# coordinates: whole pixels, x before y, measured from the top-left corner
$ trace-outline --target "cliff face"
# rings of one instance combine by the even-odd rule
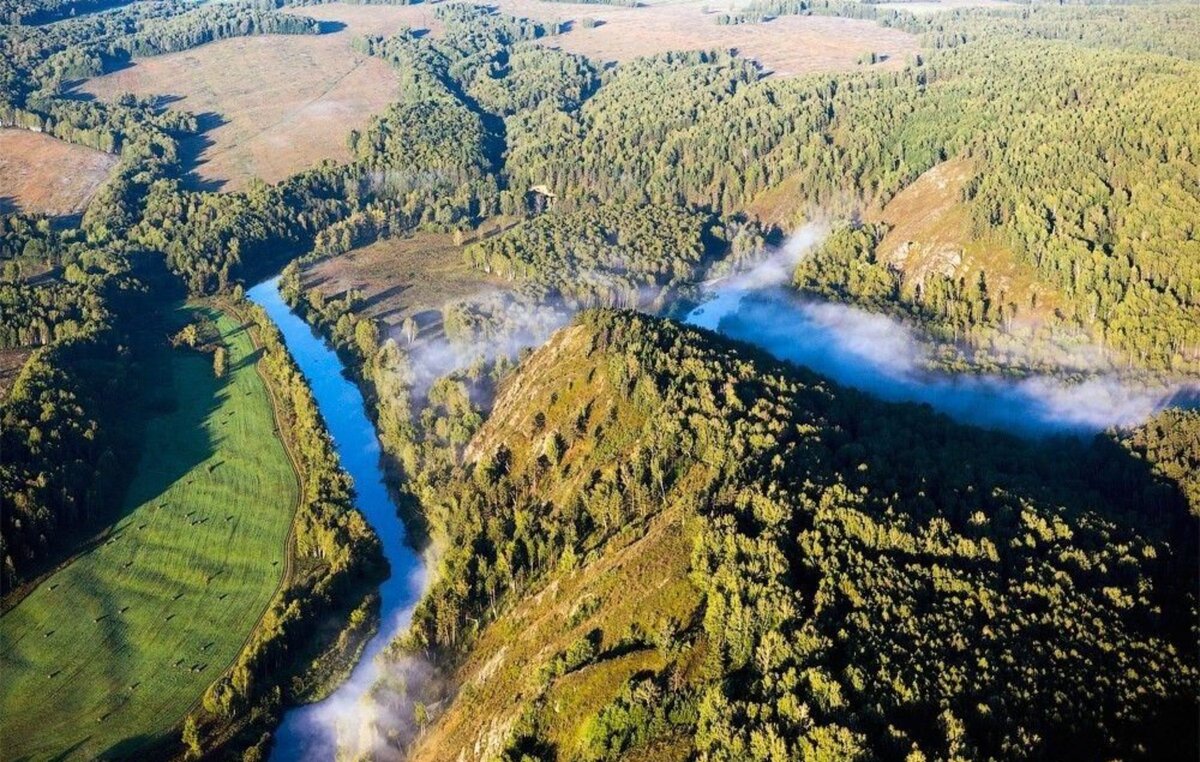
[[[631,313],[589,312],[530,356],[503,386],[446,497],[451,533],[437,584],[415,616],[416,639],[454,665],[455,694],[438,706],[412,754],[414,759],[625,759],[858,757],[1049,756],[1084,749],[1099,756],[1186,756],[1195,750],[1194,548],[1195,524],[1178,487],[1111,442],[1031,444],[953,424],[921,407],[880,404],[708,333]]]

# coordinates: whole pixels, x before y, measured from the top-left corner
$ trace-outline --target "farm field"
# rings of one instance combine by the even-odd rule
[[[321,35],[274,35],[223,40],[183,52],[141,59],[124,69],[82,83],[76,93],[110,101],[125,93],[163,97],[171,106],[200,115],[204,132],[183,142],[182,151],[191,162],[190,183],[195,188],[230,191],[244,189],[254,177],[273,183],[326,159],[348,160],[347,136],[393,100],[396,76],[383,61],[356,54],[349,46],[354,36],[391,34],[405,26],[441,33],[434,5],[388,6],[334,4],[287,10],[291,13],[313,17],[341,28]],[[854,68],[863,52],[882,55],[880,67],[901,67],[906,56],[919,50],[914,36],[865,21],[820,17],[783,17],[765,23],[725,26],[716,24],[717,13],[695,2],[634,8],[542,2],[538,0],[499,0],[498,10],[547,22],[575,22],[564,34],[547,37],[541,44],[585,55],[604,63],[677,50],[735,49],[780,76]],[[601,25],[586,29],[578,22],[585,17],[601,21]]]
[[[286,541],[298,496],[297,480],[284,447],[274,433],[275,420],[268,390],[257,373],[252,338],[229,315],[216,318],[229,350],[229,371],[222,381],[213,376],[211,355],[169,348],[146,369],[170,389],[154,404],[166,412],[147,423],[140,464],[126,499],[125,512],[106,535],[45,581],[0,619],[0,727],[5,759],[39,758],[76,759],[132,755],[174,730],[188,709],[233,660],[280,583],[286,567]]]
[[[108,176],[119,157],[65,142],[44,134],[21,129],[0,129],[0,214],[16,211],[57,216],[68,216],[82,213],[95,192]]]
[[[437,311],[446,303],[500,287],[500,283],[469,267],[462,256],[462,247],[454,245],[450,235],[434,233],[418,233],[408,236],[386,239],[310,266],[302,273],[304,289],[317,288],[328,297],[340,296],[350,289],[357,289],[365,299],[364,314],[394,328],[411,315],[424,330],[441,317]]]
[[[320,35],[274,35],[224,40],[182,52],[138,60],[134,65],[81,84],[80,92],[109,101],[128,91],[143,96],[166,96],[173,107],[197,113],[207,130],[183,143],[183,153],[195,163],[190,179],[195,187],[232,191],[245,188],[254,176],[273,183],[326,159],[343,160],[350,158],[346,139],[352,129],[361,128],[394,97],[396,77],[386,62],[354,53],[349,46],[355,35],[388,34],[420,18],[407,7],[333,5],[303,10],[305,15],[343,23],[343,29]]]
[[[548,21],[575,21],[568,32],[544,39],[543,44],[604,61],[625,61],[633,58],[679,50],[736,49],[740,55],[756,60],[767,70],[779,76],[853,69],[862,53],[874,52],[886,57],[878,66],[885,68],[902,68],[906,56],[919,51],[918,38],[900,30],[885,28],[869,21],[817,16],[785,16],[760,24],[718,25],[717,18],[723,11],[718,4],[692,2],[630,7],[584,4],[549,3],[538,0],[500,0],[495,4],[506,13]],[[587,17],[603,23],[588,29],[579,22]]]

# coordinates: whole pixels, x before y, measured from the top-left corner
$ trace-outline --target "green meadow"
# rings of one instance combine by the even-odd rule
[[[184,308],[189,312],[206,311],[217,323],[230,353],[226,377],[216,379],[210,354],[165,348],[144,366],[157,393],[156,415],[145,424],[143,450],[121,514],[109,533],[47,579],[0,620],[0,755],[6,760],[130,756],[174,732],[190,707],[232,662],[279,586],[287,564],[287,538],[298,496],[297,476],[277,435],[269,391],[255,369],[256,352],[250,335],[232,317],[208,308]]]

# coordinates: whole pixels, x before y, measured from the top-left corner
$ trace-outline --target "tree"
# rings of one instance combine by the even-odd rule
[[[188,715],[185,720],[182,732],[182,740],[187,749],[186,754],[188,758],[197,759],[202,756],[202,747],[198,728],[194,716]]]

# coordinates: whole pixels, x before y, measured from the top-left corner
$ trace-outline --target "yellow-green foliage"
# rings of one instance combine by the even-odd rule
[[[1168,756],[1192,747],[1195,739],[1194,597],[1182,571],[1196,562],[1185,493],[1110,442],[1033,444],[959,426],[920,408],[880,404],[707,334],[641,315],[590,312],[533,355],[507,380],[460,468],[427,496],[446,544],[437,581],[415,614],[413,641],[455,664],[459,693],[418,746],[418,759],[457,749],[574,759],[612,759],[690,740],[693,751],[713,759],[857,758],[875,756],[1056,756],[1082,744],[1119,756],[1137,749]],[[1197,457],[1184,437],[1174,438],[1174,463]]]

